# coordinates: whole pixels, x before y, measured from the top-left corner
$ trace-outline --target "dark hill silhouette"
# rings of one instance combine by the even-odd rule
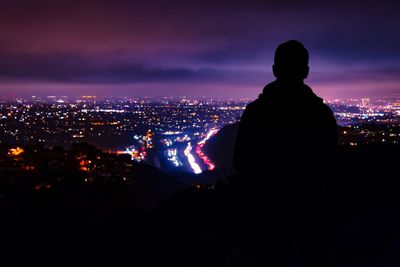
[[[171,195],[187,187],[187,184],[179,181],[175,178],[163,172],[158,169],[146,164],[137,164],[136,169],[136,178],[134,184],[126,186],[124,185],[119,188],[116,195],[115,200],[123,201],[128,204],[132,205],[131,208],[142,209],[149,209],[153,208],[161,202],[168,200]]]
[[[134,165],[135,173],[134,183],[118,183],[105,186],[88,185],[80,183],[69,183],[46,192],[36,192],[27,190],[25,186],[16,188],[11,192],[0,196],[0,211],[2,215],[0,222],[0,236],[1,234],[0,255],[2,259],[2,266],[104,266],[104,264],[111,266],[119,266],[127,264],[131,259],[131,250],[138,251],[142,248],[140,243],[148,237],[147,223],[143,221],[152,208],[169,199],[171,195],[188,186],[148,165],[138,163]]]
[[[168,175],[172,177],[178,181],[188,186],[196,184],[211,184],[215,183],[220,180],[226,179],[229,174],[230,174],[230,170],[226,168],[222,167],[222,168],[218,167],[217,168],[211,171],[207,170],[208,171],[204,171],[200,174],[197,174],[185,172],[169,172]]]
[[[20,194],[0,198],[0,206],[2,217],[0,224],[2,265],[7,266],[128,266],[258,266],[256,249],[259,245],[256,238],[259,230],[270,226],[257,220],[260,211],[258,206],[249,202],[249,195],[232,179],[201,188],[190,187],[151,167],[139,164],[137,168],[137,184],[118,185],[105,190],[96,190],[81,188],[71,188],[57,195],[43,196]],[[325,203],[329,233],[330,266],[400,266],[398,252],[400,245],[400,216],[398,212],[400,201],[400,181],[398,173],[398,163],[400,159],[400,145],[376,144],[375,145],[339,146],[338,173],[326,184]],[[294,247],[288,257],[292,262],[287,266],[295,266],[296,252]],[[150,200],[145,206],[150,207],[162,201],[155,210],[137,209]],[[218,138],[224,138],[222,130]]]
[[[218,133],[210,138],[207,142],[203,148],[208,157],[213,161],[218,168],[224,168],[230,170],[233,168],[233,164],[232,160],[233,158],[234,146],[239,125],[238,123],[228,125],[224,126]]]

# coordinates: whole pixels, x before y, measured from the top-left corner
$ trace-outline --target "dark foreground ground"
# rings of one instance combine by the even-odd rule
[[[0,266],[259,266],[271,259],[281,259],[282,266],[300,266],[298,259],[302,258],[300,244],[275,244],[276,235],[271,237],[270,233],[282,233],[281,227],[270,217],[272,213],[248,193],[233,177],[213,184],[189,187],[181,190],[183,186],[177,182],[172,185],[169,179],[162,180],[162,174],[146,168],[141,175],[147,179],[141,186],[137,184],[116,186],[112,188],[70,188],[61,192],[46,192],[38,193],[16,192],[10,195],[2,195],[0,199]],[[320,250],[313,245],[309,249],[319,255],[324,252],[329,266],[400,266],[400,178],[398,172],[398,165],[400,157],[400,147],[391,145],[371,145],[360,147],[340,147],[337,173],[327,183],[317,214],[310,214],[309,226],[319,225],[314,219],[323,221],[325,249]],[[152,199],[159,194],[164,194],[163,198],[155,199],[151,204],[139,202],[147,197]],[[290,225],[296,225],[297,216],[282,215],[291,220]],[[288,251],[280,254],[275,251],[280,246]],[[163,189],[170,186],[167,192],[173,193],[169,199]],[[280,240],[291,242],[285,233]],[[137,188],[143,188],[139,193]]]

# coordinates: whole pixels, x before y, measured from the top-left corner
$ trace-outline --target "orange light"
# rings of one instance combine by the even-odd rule
[[[10,155],[16,157],[14,156],[18,156],[22,154],[23,152],[24,154],[24,149],[19,147],[15,147],[17,148],[11,148],[9,151],[9,153]]]
[[[31,171],[35,169],[35,166],[24,166],[26,165],[22,166],[22,170],[27,171]]]
[[[92,162],[89,160],[81,160],[79,163],[80,167],[79,169],[86,172],[89,172],[89,167],[88,169],[87,165]]]

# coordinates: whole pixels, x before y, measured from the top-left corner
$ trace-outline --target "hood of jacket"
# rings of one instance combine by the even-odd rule
[[[300,100],[305,100],[309,99],[310,100],[323,102],[323,99],[317,96],[312,90],[309,86],[303,83],[293,83],[283,82],[276,80],[265,86],[262,92],[258,98],[261,101],[272,101],[275,99],[288,98],[286,99],[292,98]]]

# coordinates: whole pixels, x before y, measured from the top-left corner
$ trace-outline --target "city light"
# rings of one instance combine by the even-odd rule
[[[175,167],[179,167],[184,165],[182,163],[179,159],[177,155],[177,149],[168,149],[167,152],[167,158]]]
[[[63,96],[40,97],[36,96],[31,99],[17,99],[0,102],[0,111],[1,141],[5,140],[11,144],[33,145],[40,143],[46,146],[68,146],[78,142],[86,142],[99,147],[107,147],[107,151],[114,154],[128,154],[132,160],[149,164],[167,171],[185,171],[189,169],[197,173],[206,170],[212,170],[217,167],[204,150],[205,145],[223,126],[237,123],[249,100],[232,100],[198,99],[182,98],[163,100],[154,100],[146,98],[115,99],[111,100],[98,98],[70,98]],[[400,100],[395,98],[375,99],[365,98],[325,101],[334,113],[340,128],[340,143],[353,147],[359,147],[363,144],[375,143],[398,144],[400,136]],[[26,172],[38,170],[36,166],[21,157],[25,151],[25,147],[21,145],[14,145],[9,147],[6,154],[15,162],[19,162],[18,168]],[[92,172],[92,164],[84,164],[78,168],[85,172]]]
[[[21,155],[23,152],[24,154],[24,149],[20,147],[15,147],[17,148],[13,148],[9,149],[9,155],[13,156],[14,157]]]

